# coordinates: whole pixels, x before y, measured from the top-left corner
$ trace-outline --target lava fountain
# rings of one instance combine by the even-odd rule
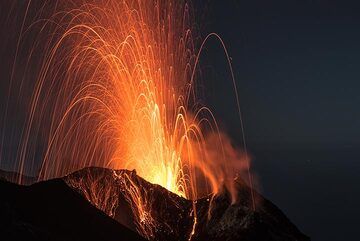
[[[249,168],[247,154],[242,155],[233,148],[225,135],[220,132],[215,118],[210,109],[199,104],[197,95],[198,61],[205,41],[200,43],[194,22],[194,13],[190,2],[183,0],[108,0],[88,2],[74,1],[46,2],[41,5],[34,19],[29,19],[25,14],[21,38],[25,39],[27,35],[35,36],[25,69],[35,62],[38,67],[32,94],[19,148],[16,167],[18,171],[23,172],[30,166],[34,169],[39,168],[38,176],[40,180],[58,177],[87,166],[100,166],[115,169],[135,169],[138,175],[151,183],[158,184],[185,198],[194,200],[206,194],[219,192],[225,185],[232,193],[235,202],[235,191],[231,184],[238,172]],[[43,151],[41,164],[37,165],[34,154],[31,150],[36,144],[33,139],[34,133],[41,133]],[[140,200],[135,186],[128,186],[132,191],[131,200]],[[143,209],[142,202],[134,203],[139,211]],[[33,4],[29,1],[26,15]],[[218,37],[215,33],[207,37]],[[15,58],[14,69],[18,65]],[[50,7],[53,13],[48,14]]]

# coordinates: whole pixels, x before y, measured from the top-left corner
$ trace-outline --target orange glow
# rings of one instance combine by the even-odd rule
[[[135,169],[138,175],[152,183],[161,185],[170,191],[188,199],[194,200],[206,194],[218,192],[226,184],[236,199],[235,189],[230,186],[239,170],[248,168],[247,155],[241,155],[233,148],[227,138],[220,132],[214,117],[209,108],[202,106],[197,102],[196,89],[197,67],[202,46],[195,41],[196,32],[194,27],[192,7],[187,1],[177,0],[127,0],[123,1],[109,0],[79,5],[64,1],[61,11],[56,11],[49,19],[36,21],[28,29],[41,26],[40,33],[49,33],[35,88],[33,93],[29,115],[19,156],[21,170],[28,159],[29,140],[33,131],[47,127],[47,141],[39,176],[40,180],[62,176],[80,168],[88,166],[101,166],[116,169]],[[145,222],[147,226],[140,226],[140,232],[145,236],[151,236],[152,218],[146,204],[149,200],[145,197],[140,197],[136,187],[129,179],[128,188],[130,192],[129,201],[135,204],[140,224]],[[194,217],[194,228],[188,232],[195,232],[196,217]],[[208,36],[218,37],[215,33]]]

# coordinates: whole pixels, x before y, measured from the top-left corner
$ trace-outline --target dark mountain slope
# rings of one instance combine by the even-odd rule
[[[193,229],[195,230],[190,240],[197,241],[309,241],[310,239],[299,231],[293,223],[273,204],[255,191],[256,209],[252,206],[251,189],[240,179],[234,180],[238,194],[236,203],[231,203],[230,196],[226,189],[216,195],[210,195],[194,202],[187,200],[172,193],[160,186],[149,183],[137,175],[135,171],[121,170],[113,170],[104,168],[90,167],[75,172],[62,178],[41,182],[28,186],[21,186],[0,179],[0,240],[88,240],[99,240],[103,241],[112,240],[144,240],[140,235],[150,240],[165,241],[188,241]],[[196,225],[194,225],[194,217],[196,217]]]
[[[194,219],[193,207],[195,206],[197,221],[194,234],[191,240],[234,241],[306,241],[311,240],[299,231],[293,223],[273,204],[255,191],[256,209],[252,208],[251,189],[240,179],[234,180],[238,193],[237,202],[232,204],[229,193],[225,190],[221,193],[215,196],[210,195],[193,203],[170,192],[161,186],[152,184],[137,176],[135,171],[119,170],[113,170],[93,167],[83,169],[64,178],[68,185],[75,189],[90,202],[116,220],[126,226],[153,240],[188,240],[193,227]],[[132,209],[140,199],[147,216],[140,217],[136,210]],[[147,223],[141,220],[151,217],[150,221],[146,219]],[[141,197],[135,199],[129,198],[129,196]]]
[[[61,241],[65,240],[110,241],[114,240],[135,241],[139,241],[144,240],[140,236],[120,224],[97,209],[71,188],[61,179],[55,179],[28,186],[21,186],[10,183],[4,180],[0,180],[0,240],[8,241],[17,240],[21,241],[30,240],[57,240]]]

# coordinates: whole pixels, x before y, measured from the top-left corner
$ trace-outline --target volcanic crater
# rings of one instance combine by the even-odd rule
[[[294,224],[272,203],[257,192],[253,191],[256,202],[256,210],[252,209],[251,190],[241,178],[234,179],[238,197],[234,204],[231,200],[231,195],[225,188],[216,195],[209,195],[195,201],[188,200],[173,193],[158,185],[150,183],[137,175],[135,170],[117,170],[95,167],[88,167],[70,174],[62,178],[57,178],[24,186],[11,183],[19,176],[15,173],[1,172],[0,189],[1,196],[0,205],[2,215],[0,219],[1,236],[8,240],[147,240],[187,240],[268,241],[306,241],[311,239],[298,230]]]

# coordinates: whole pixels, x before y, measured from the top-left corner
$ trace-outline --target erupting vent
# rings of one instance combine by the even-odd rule
[[[198,103],[197,88],[199,73],[198,65],[202,49],[208,38],[217,38],[229,63],[229,69],[233,77],[232,69],[227,51],[220,37],[214,33],[208,35],[202,42],[198,42],[191,3],[184,0],[107,0],[82,3],[65,1],[55,4],[51,1],[33,8],[30,0],[26,13],[30,15],[36,9],[35,19],[25,17],[20,40],[32,39],[33,43],[26,67],[35,66],[36,79],[18,158],[18,171],[23,174],[26,167],[39,168],[39,180],[59,177],[88,166],[95,166],[133,170],[141,177],[153,184],[157,184],[188,200],[195,200],[212,193],[217,193],[224,187],[231,192],[232,202],[236,201],[236,191],[233,180],[242,171],[246,171],[251,186],[248,155],[234,149],[226,135],[221,132],[210,109]],[[136,204],[133,210],[142,225],[138,227],[145,236],[149,235],[153,221],[150,210],[152,197],[140,190],[129,177],[122,185],[129,190],[127,198]],[[37,164],[34,145],[40,145],[33,141],[35,133],[41,133],[41,146],[45,147],[40,168]],[[112,216],[113,208],[117,201],[109,197],[105,206],[100,208]],[[197,221],[195,203],[193,209],[193,232]],[[238,100],[235,82],[233,78],[235,96]],[[240,109],[237,102],[241,128],[242,128]],[[98,200],[94,205],[104,205]]]

